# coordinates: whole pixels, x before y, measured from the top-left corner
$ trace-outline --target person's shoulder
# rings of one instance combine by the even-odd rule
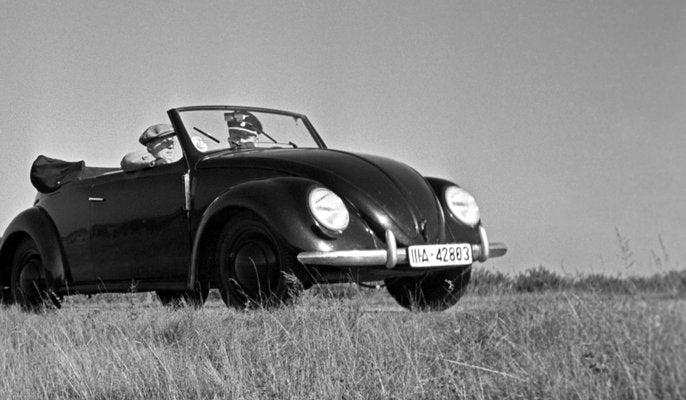
[[[151,154],[146,151],[134,151],[126,154],[122,159],[120,163],[121,168],[125,171],[136,171],[141,169],[148,168],[154,166],[155,162],[155,158]]]

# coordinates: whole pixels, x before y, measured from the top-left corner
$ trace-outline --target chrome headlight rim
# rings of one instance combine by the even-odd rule
[[[476,227],[480,221],[480,213],[479,208],[473,195],[456,185],[453,185],[446,188],[444,192],[444,201],[450,213],[457,221],[470,227]]]
[[[321,186],[317,186],[310,189],[307,198],[308,209],[315,222],[318,227],[328,233],[340,234],[348,227],[350,220],[350,214],[341,197],[331,190]]]

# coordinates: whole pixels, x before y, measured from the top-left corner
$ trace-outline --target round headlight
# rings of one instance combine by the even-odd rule
[[[455,186],[451,186],[446,189],[444,194],[446,203],[450,211],[458,220],[467,225],[473,227],[480,221],[480,214],[479,209],[473,196],[465,190]]]
[[[341,198],[329,189],[323,188],[315,188],[309,193],[308,202],[309,208],[316,221],[324,227],[332,231],[339,232],[347,228],[349,221],[349,213]]]

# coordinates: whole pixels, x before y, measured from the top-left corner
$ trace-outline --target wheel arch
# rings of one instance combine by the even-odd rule
[[[259,216],[273,232],[283,238],[286,243],[296,249],[317,249],[325,245],[323,240],[317,233],[314,223],[307,206],[307,195],[312,187],[322,185],[313,180],[293,177],[278,177],[236,185],[220,195],[210,204],[203,214],[194,239],[188,281],[188,288],[195,287],[198,279],[212,279],[216,251],[219,239],[219,234],[226,223],[238,213],[247,211]]]
[[[0,288],[7,288],[10,284],[10,279],[12,263],[16,249],[23,240],[28,238],[34,241],[40,253],[48,286],[54,289],[66,281],[65,270],[65,263],[62,250],[56,228],[52,220],[41,207],[32,207],[22,212],[11,221],[4,233],[0,247]]]

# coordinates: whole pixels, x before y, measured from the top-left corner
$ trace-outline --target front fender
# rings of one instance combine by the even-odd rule
[[[15,217],[8,226],[3,235],[0,247],[0,288],[7,288],[10,284],[11,269],[14,253],[21,240],[28,237],[34,241],[40,253],[42,259],[47,285],[53,290],[63,285],[66,280],[66,265],[56,228],[52,220],[46,212],[40,207],[33,207],[24,211]]]
[[[447,230],[453,241],[467,241],[473,244],[482,242],[479,233],[480,222],[473,228],[466,225],[456,220],[451,214],[445,201],[444,192],[450,186],[459,186],[452,182],[444,179],[431,177],[424,178],[428,181],[432,188],[444,211]]]
[[[319,231],[307,205],[307,196],[313,187],[322,185],[311,179],[292,177],[277,177],[263,180],[242,183],[231,188],[217,197],[204,212],[198,227],[193,246],[188,284],[190,288],[196,287],[198,273],[203,272],[210,274],[213,266],[218,237],[224,225],[234,214],[243,210],[251,211],[260,217],[274,233],[278,235],[295,250],[330,251],[342,248],[373,248],[378,245],[373,238],[366,224],[349,208],[351,220],[348,229],[338,237],[328,237]]]
[[[218,196],[208,207],[203,214],[199,227],[197,232],[204,232],[214,219],[230,210],[237,210],[242,209],[251,211],[261,217],[268,226],[276,233],[282,236],[286,242],[297,248],[304,248],[311,247],[319,239],[313,227],[314,222],[307,207],[307,196],[311,188],[322,185],[312,180],[300,178],[281,177],[243,183],[235,186]],[[197,239],[201,235],[195,235]]]

